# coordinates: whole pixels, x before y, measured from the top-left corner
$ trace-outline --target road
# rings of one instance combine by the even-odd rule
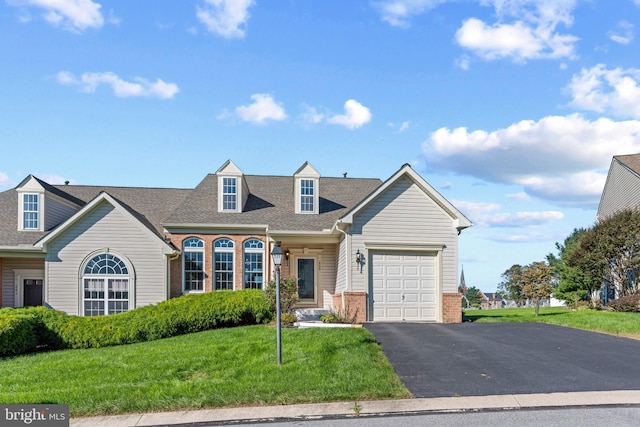
[[[496,411],[441,413],[430,413],[415,415],[372,416],[351,418],[332,418],[316,420],[296,420],[281,422],[264,422],[244,424],[207,424],[207,426],[232,425],[236,427],[249,427],[259,425],[267,425],[271,427],[327,427],[331,426],[350,427],[411,427],[422,426],[439,427],[462,426],[470,427],[475,426],[488,426],[556,427],[577,426],[583,427],[622,426],[638,426],[640,422],[640,407],[597,407]]]

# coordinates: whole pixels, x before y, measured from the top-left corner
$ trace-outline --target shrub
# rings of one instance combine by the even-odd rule
[[[0,310],[0,355],[18,354],[33,351],[37,348],[50,350],[66,348],[95,348],[147,341],[217,328],[264,323],[269,323],[274,313],[260,290],[245,290],[241,291],[218,291],[195,295],[186,295],[165,301],[155,305],[142,307],[128,312],[113,315],[90,317],[70,316],[62,312],[41,307],[35,308],[7,309]]]
[[[614,311],[621,312],[640,312],[640,294],[635,294],[633,295],[624,296],[614,300],[609,303],[609,308]]]
[[[286,277],[281,279],[280,288],[280,295],[281,311],[284,313],[288,313],[292,312],[294,305],[299,301],[298,290],[298,279],[294,277]],[[276,309],[276,285],[275,280],[270,280],[264,292],[266,299],[274,310]]]
[[[353,314],[348,304],[344,310],[333,311],[326,314],[320,315],[320,320],[324,323],[338,323],[353,324],[357,323],[358,308]]]
[[[0,318],[0,356],[5,356],[19,354],[36,350],[38,340],[35,331],[35,325],[37,321],[36,316],[31,313],[18,311],[13,309],[3,309]]]

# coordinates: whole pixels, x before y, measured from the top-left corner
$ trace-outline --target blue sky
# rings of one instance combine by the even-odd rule
[[[640,153],[640,52],[636,38],[640,21],[640,0],[158,0],[113,1],[89,0],[4,0],[0,5],[0,53],[2,60],[0,87],[0,190],[10,189],[30,173],[51,183],[193,188],[208,173],[214,172],[230,158],[247,174],[292,175],[307,159],[325,176],[379,177],[384,180],[408,162],[431,184],[475,223],[460,236],[460,258],[468,285],[494,292],[503,272],[515,263],[526,264],[542,259],[576,227],[592,226],[612,155]]]

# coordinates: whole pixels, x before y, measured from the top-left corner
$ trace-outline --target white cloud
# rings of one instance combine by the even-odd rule
[[[572,12],[576,5],[577,0],[481,0],[481,4],[494,6],[499,21],[490,25],[476,18],[466,19],[455,35],[457,43],[462,47],[471,51],[483,59],[492,60],[510,58],[517,62],[524,62],[531,59],[552,58],[576,58],[575,45],[579,38],[572,35],[557,33],[557,27],[561,24],[569,28],[573,22]],[[468,60],[459,62],[461,67],[468,66]]]
[[[566,116],[549,116],[538,121],[524,120],[508,127],[490,132],[482,130],[469,131],[465,128],[448,129],[442,128],[435,131],[423,145],[423,157],[430,170],[473,176],[487,181],[520,185],[527,194],[564,206],[581,206],[593,208],[598,203],[612,156],[640,152],[640,121],[633,120],[616,122],[606,118],[590,121],[578,114]]]
[[[609,38],[613,41],[620,44],[626,45],[632,42],[634,37],[633,31],[634,25],[624,19],[617,24],[615,29],[610,31],[608,34]]]
[[[382,20],[393,26],[406,28],[410,26],[409,21],[413,16],[421,14],[443,3],[445,3],[449,0],[387,0],[383,1],[376,1],[373,4],[380,14]]]
[[[3,188],[8,187],[11,185],[11,181],[6,173],[0,172],[0,188]]]
[[[524,234],[504,236],[492,236],[488,237],[488,240],[492,240],[497,242],[506,243],[525,243],[546,242],[555,241],[558,237],[548,233],[533,232],[529,232],[531,233]]]
[[[594,111],[600,113],[608,113],[620,117],[627,117],[640,119],[640,69],[635,68],[627,69],[606,69],[603,64],[599,64],[589,69],[582,69],[580,73],[573,76],[566,89],[572,98],[571,105],[584,110]]]
[[[318,112],[316,108],[305,104],[302,105],[303,112],[301,115],[302,120],[306,123],[315,124],[322,122],[325,117],[325,114]]]
[[[400,133],[404,132],[405,130],[409,129],[410,123],[410,121],[404,121],[400,126],[397,132]]]
[[[255,94],[250,97],[254,101],[251,105],[237,107],[235,110],[236,115],[243,121],[251,122],[261,124],[268,120],[281,121],[287,118],[284,108],[279,104],[268,94]]]
[[[245,26],[250,16],[249,12],[249,8],[255,4],[255,0],[205,0],[202,6],[198,5],[196,15],[199,20],[205,25],[208,31],[219,35],[225,38],[243,38],[245,35]]]
[[[518,192],[520,193],[507,194],[506,197],[510,199],[523,200],[528,200],[532,197],[531,196],[524,192]]]
[[[519,212],[514,213],[502,212],[495,212],[502,209],[502,206],[496,203],[456,200],[451,202],[472,221],[476,226],[487,227],[533,227],[548,224],[564,218],[564,213],[557,211]]]
[[[349,129],[353,129],[358,128],[371,121],[372,115],[369,109],[355,100],[351,99],[345,102],[344,106],[345,114],[341,115],[335,115],[327,119],[327,122],[331,124],[335,124],[344,126]]]
[[[80,32],[89,28],[101,28],[104,24],[104,18],[100,10],[102,6],[98,3],[88,0],[7,0],[9,5],[24,7],[36,7],[43,10],[43,18],[52,25],[74,32]],[[24,14],[20,18],[21,22],[26,22],[30,21],[30,17],[26,20]]]
[[[114,73],[110,72],[84,73],[78,78],[73,74],[67,71],[62,71],[57,74],[57,82],[64,85],[75,85],[80,87],[83,92],[90,93],[94,93],[99,85],[104,84],[110,86],[117,97],[153,97],[163,99],[173,98],[179,91],[178,85],[172,83],[168,83],[158,78],[155,82],[149,82],[147,79],[136,77],[133,82],[128,82],[123,80]]]

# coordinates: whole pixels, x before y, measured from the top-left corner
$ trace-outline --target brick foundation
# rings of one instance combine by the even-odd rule
[[[442,297],[442,317],[443,323],[462,323],[462,308],[461,301],[462,295],[459,293],[445,293]]]
[[[366,292],[345,292],[344,297],[345,305],[350,315],[356,315],[356,323],[362,323],[367,321],[367,296]],[[344,312],[344,308],[342,304],[343,299],[341,294],[333,294],[333,306],[336,311]]]

